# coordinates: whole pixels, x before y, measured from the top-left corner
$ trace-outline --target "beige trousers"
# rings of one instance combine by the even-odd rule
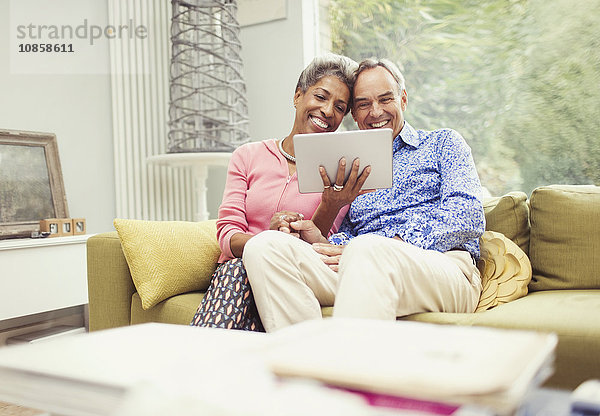
[[[405,242],[376,235],[365,235],[354,238],[344,250],[337,273],[326,266],[310,244],[284,233],[276,231],[265,231],[249,240],[244,249],[243,260],[262,322],[268,333],[283,327],[306,320],[322,318],[321,307],[334,305],[334,317],[350,317],[380,319],[390,319],[415,313],[431,311],[450,312],[473,312],[478,304],[481,288],[480,275],[469,254],[464,251],[451,251],[444,253],[422,249]]]

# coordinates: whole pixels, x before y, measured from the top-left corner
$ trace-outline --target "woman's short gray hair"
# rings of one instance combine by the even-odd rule
[[[389,60],[384,58],[380,59],[373,58],[369,58],[362,61],[359,65],[355,75],[356,77],[365,70],[370,69],[377,67],[382,67],[386,69],[393,77],[397,83],[399,88],[399,93],[406,89],[405,86],[405,80],[401,72],[395,63]]]
[[[335,76],[349,88],[351,98],[355,79],[355,72],[359,65],[353,60],[345,56],[331,53],[315,57],[307,67],[301,73],[297,83],[295,91],[300,90],[303,94],[307,91],[309,87],[313,86],[323,78],[327,76]],[[351,103],[349,103],[346,113],[350,112]]]

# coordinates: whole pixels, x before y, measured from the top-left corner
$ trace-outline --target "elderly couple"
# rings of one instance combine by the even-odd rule
[[[479,256],[479,239],[485,227],[484,213],[480,199],[480,184],[469,147],[456,131],[449,129],[431,131],[415,130],[403,117],[408,101],[403,77],[398,68],[388,60],[365,60],[359,64],[346,57],[331,54],[315,58],[300,75],[293,98],[295,117],[291,132],[286,137],[245,144],[233,152],[217,225],[217,234],[222,253],[209,288],[190,325],[271,332],[305,320],[322,318],[321,306],[333,306],[333,316],[392,320],[399,316],[428,311],[473,312],[479,301],[481,282],[475,263]],[[344,184],[345,160],[341,160],[335,183],[331,184],[322,168],[323,194],[299,194],[293,143],[295,133],[334,132],[349,111],[360,129],[389,128],[393,129],[393,188],[368,192],[360,190],[370,171],[370,166],[360,171],[359,161],[352,161],[351,174]]]

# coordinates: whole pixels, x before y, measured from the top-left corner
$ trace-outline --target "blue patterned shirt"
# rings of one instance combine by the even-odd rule
[[[479,259],[479,238],[485,230],[485,218],[480,197],[481,187],[469,146],[456,131],[449,129],[430,131],[416,130],[406,122],[393,143],[393,188],[383,189],[357,197],[351,206],[337,234],[332,235],[329,239],[332,244],[347,244],[351,238],[363,234],[372,233],[392,238],[398,236],[405,241],[421,248],[443,252],[456,248],[468,251],[475,259]]]

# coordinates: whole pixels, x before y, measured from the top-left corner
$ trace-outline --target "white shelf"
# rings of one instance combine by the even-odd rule
[[[79,244],[86,241],[91,235],[87,233],[86,235],[82,235],[62,237],[31,238],[0,240],[0,251],[5,250],[21,249],[23,248],[38,247],[58,245]]]

